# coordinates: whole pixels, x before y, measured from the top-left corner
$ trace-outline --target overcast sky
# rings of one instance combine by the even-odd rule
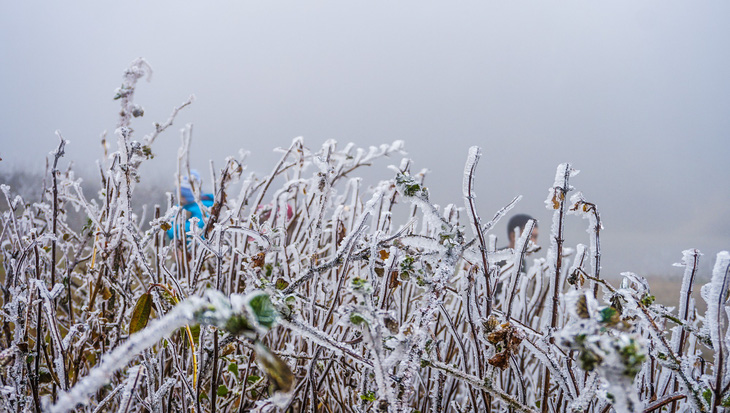
[[[90,171],[101,152],[99,134],[113,131],[119,104],[111,99],[124,70],[135,57],[145,57],[155,70],[151,82],[140,83],[136,100],[147,112],[134,125],[141,137],[193,93],[198,100],[180,115],[175,127],[155,143],[156,158],[146,166],[147,177],[171,182],[179,140],[178,128],[187,123],[194,123],[194,163],[202,170],[243,148],[252,152],[248,169],[268,173],[277,157],[271,150],[301,135],[313,149],[329,138],[365,146],[403,139],[415,167],[432,170],[427,182],[437,203],[462,203],[461,175],[469,146],[480,145],[484,151],[476,187],[480,214],[487,218],[516,195],[525,195],[517,210],[533,214],[542,224],[541,241],[546,246],[550,215],[543,203],[559,162],[570,162],[582,171],[572,183],[599,206],[603,219],[604,275],[630,270],[645,275],[682,273],[671,266],[686,248],[699,247],[705,254],[703,269],[710,269],[717,251],[730,248],[730,3],[723,1],[573,1],[551,2],[503,1],[374,1],[362,2],[323,1],[209,2],[152,1],[94,2],[3,1],[0,12],[0,170],[24,168],[41,171],[44,157],[58,144],[53,131],[60,130],[68,141],[67,159],[74,159],[77,169]],[[584,221],[574,218],[568,222],[568,245],[588,242]],[[386,176],[391,160],[374,165]]]

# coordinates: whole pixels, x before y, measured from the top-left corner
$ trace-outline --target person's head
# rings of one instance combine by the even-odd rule
[[[512,217],[508,222],[507,233],[508,231],[509,247],[514,248],[516,240],[515,229],[518,228],[520,233],[523,231],[526,225],[529,220],[534,218],[526,214],[517,214]],[[537,244],[538,234],[538,228],[537,223],[532,232],[530,239],[533,243]]]

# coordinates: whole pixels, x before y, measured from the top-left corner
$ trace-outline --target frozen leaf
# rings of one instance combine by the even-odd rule
[[[269,295],[263,292],[257,292],[248,297],[247,303],[250,310],[257,325],[264,327],[267,330],[271,328],[276,322],[279,316],[271,301]]]
[[[289,286],[289,282],[280,277],[276,280],[274,287],[278,290],[283,290],[287,287]]]

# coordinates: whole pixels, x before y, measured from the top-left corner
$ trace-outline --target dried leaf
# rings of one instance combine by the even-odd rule
[[[564,194],[556,188],[554,191],[553,198],[552,196],[553,209],[557,209],[556,210],[560,208],[560,204],[564,199]]]
[[[591,318],[590,317],[590,315],[587,304],[587,299],[585,295],[586,294],[581,294],[577,301],[576,306],[576,311],[579,317],[585,319]]]
[[[386,327],[393,335],[397,334],[399,330],[399,325],[397,321],[393,318],[389,316],[385,316],[383,320]]]
[[[113,294],[108,287],[104,284],[101,289],[102,298],[105,300],[109,300],[112,296]]]
[[[495,344],[499,343],[505,340],[507,336],[508,330],[506,329],[499,329],[501,330],[494,331],[488,334],[487,338],[490,343]]]
[[[255,268],[260,268],[264,266],[265,260],[265,253],[260,251],[257,255],[252,258],[253,266]]]
[[[491,332],[495,330],[498,324],[498,320],[494,315],[490,315],[490,316],[486,321],[484,324],[485,329],[487,332]]]
[[[390,272],[389,287],[392,289],[398,287],[401,283],[399,279],[399,273],[396,271],[392,271]]]
[[[151,293],[143,293],[140,297],[134,307],[130,321],[129,328],[129,334],[132,334],[145,328],[149,320],[153,303]]]
[[[337,226],[336,239],[336,243],[335,245],[339,247],[342,241],[346,236],[346,228],[342,221],[338,221]]]
[[[524,338],[523,333],[519,330],[515,328],[511,328],[507,345],[507,349],[516,352],[517,348]]]
[[[219,356],[220,357],[224,357],[230,354],[233,354],[234,351],[236,351],[236,345],[232,343],[230,343],[230,344],[224,347],[223,348],[220,353]]]
[[[496,354],[492,358],[488,359],[489,364],[490,364],[503,370],[507,368],[509,364],[509,351],[510,350],[506,349],[501,352]]]

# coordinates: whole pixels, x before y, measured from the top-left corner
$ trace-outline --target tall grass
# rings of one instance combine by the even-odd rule
[[[402,142],[364,149],[329,141],[314,151],[295,138],[266,177],[242,176],[245,157],[229,158],[215,174],[213,206],[203,206],[199,182],[191,180],[192,190],[204,214],[203,225],[186,232],[181,185],[146,216],[133,207],[139,166],[151,157],[156,139],[192,99],[175,108],[170,118],[138,141],[130,124],[144,112],[134,101],[136,82],[151,70],[144,60],[136,60],[127,70],[115,97],[121,103],[115,149],[99,162],[100,191],[86,194],[72,171],[59,171],[66,141],[60,137],[38,202],[28,203],[6,184],[0,185],[7,207],[0,213],[0,248],[2,264],[1,402],[4,411],[309,411],[313,412],[386,411],[603,412],[718,411],[729,405],[728,300],[730,253],[719,253],[710,283],[702,289],[708,310],[700,315],[691,296],[701,254],[696,249],[683,252],[685,274],[677,309],[656,304],[647,281],[628,272],[617,287],[605,282],[601,273],[599,208],[571,186],[577,172],[568,164],[559,165],[545,205],[554,212],[547,258],[534,258],[539,247],[528,240],[537,223],[527,224],[514,248],[498,249],[491,229],[519,201],[518,197],[488,220],[478,215],[473,182],[478,179],[480,150],[472,147],[466,159],[461,203],[439,208],[430,202],[424,171],[415,172],[406,158],[393,168],[393,178],[368,185],[356,174],[378,158],[400,156]],[[589,242],[569,249],[562,234],[566,219],[586,218]],[[190,134],[186,128],[179,157],[178,182],[191,175],[188,154]],[[74,211],[83,214],[83,226],[68,222]]]

